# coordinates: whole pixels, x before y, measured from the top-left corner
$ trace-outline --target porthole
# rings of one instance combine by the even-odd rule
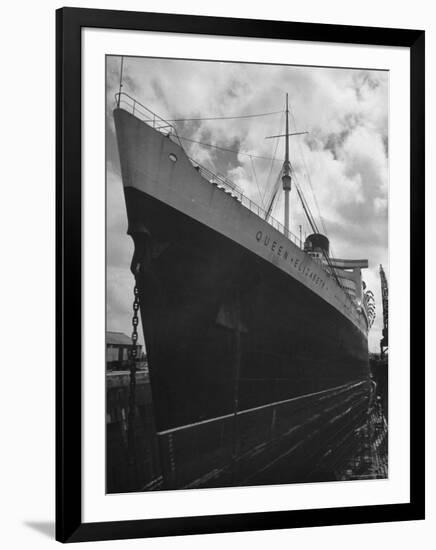
[[[169,159],[173,162],[175,163],[177,161],[177,157],[174,153],[170,153],[169,155]]]

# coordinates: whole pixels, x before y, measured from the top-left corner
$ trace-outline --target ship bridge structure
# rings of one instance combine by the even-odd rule
[[[325,270],[332,275],[334,274],[343,290],[353,299],[358,306],[364,305],[364,292],[362,276],[362,269],[368,268],[368,259],[348,259],[334,258],[330,256],[330,245],[329,240],[326,236],[319,233],[314,233],[307,237],[304,244],[304,251],[312,258],[316,261],[321,262]]]
[[[342,284],[358,303],[361,303],[363,298],[362,269],[368,268],[368,260],[364,259],[355,260],[351,260],[335,258],[330,258],[330,264],[335,270]]]

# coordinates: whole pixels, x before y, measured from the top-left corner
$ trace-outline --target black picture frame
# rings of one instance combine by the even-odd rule
[[[424,72],[425,32],[418,30],[380,28],[164,14],[69,8],[61,8],[56,14],[56,107],[57,249],[57,287],[56,336],[57,342],[56,419],[56,540],[69,542],[274,529],[301,527],[398,521],[424,519],[424,274],[421,268],[425,252],[424,229],[424,198],[425,76]],[[411,243],[410,424],[410,503],[224,515],[82,523],[82,441],[81,420],[82,303],[81,148],[81,73],[82,27],[216,35],[404,47],[409,48],[411,65],[410,84],[411,131],[410,138]]]

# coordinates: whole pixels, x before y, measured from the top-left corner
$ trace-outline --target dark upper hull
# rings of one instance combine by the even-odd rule
[[[125,187],[125,193],[130,231],[136,239],[143,266],[137,280],[140,291],[141,314],[149,362],[158,431],[165,430],[233,413],[237,399],[237,409],[243,410],[331,388],[368,377],[367,338],[351,322],[313,292],[266,261],[193,219],[131,187]]]

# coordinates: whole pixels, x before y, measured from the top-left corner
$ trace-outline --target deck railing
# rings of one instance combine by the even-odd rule
[[[241,189],[233,182],[221,174],[212,171],[203,166],[192,158],[188,157],[190,161],[203,177],[208,181],[229,194],[243,205],[285,236],[301,249],[302,247],[301,240],[276,219],[272,216],[268,214],[266,210],[242,193]],[[183,148],[175,126],[159,116],[125,92],[115,94],[116,105],[130,112],[136,117],[156,130],[170,138]]]
[[[302,247],[301,244],[300,239],[290,231],[287,231],[284,226],[280,222],[270,215],[268,215],[266,210],[253,201],[245,195],[242,192],[238,186],[220,174],[214,173],[204,167],[197,162],[190,158],[191,162],[201,175],[211,183],[217,185],[217,187],[228,193],[245,207],[254,213],[280,232],[300,248]]]
[[[122,108],[132,113],[134,116],[158,131],[164,134],[175,138],[180,146],[182,145],[178,137],[176,127],[170,123],[139,102],[134,98],[125,92],[115,93],[115,100],[118,108]]]

